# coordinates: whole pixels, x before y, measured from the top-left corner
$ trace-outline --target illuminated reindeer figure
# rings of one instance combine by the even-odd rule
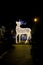
[[[17,24],[16,29],[16,43],[18,43],[17,41],[17,37],[19,34],[19,44],[21,41],[20,39],[21,35],[26,34],[27,35],[27,39],[25,43],[29,42],[28,41],[28,38],[32,39],[31,38],[31,29],[29,28],[22,28],[20,27],[21,23],[20,21],[16,21],[16,26]]]

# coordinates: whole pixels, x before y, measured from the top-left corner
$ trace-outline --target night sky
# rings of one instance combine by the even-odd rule
[[[31,20],[35,17],[39,17],[39,18],[42,23],[43,17],[43,11],[41,7],[40,6],[38,7],[32,7],[22,8],[24,9],[20,8],[14,10],[16,11],[12,11],[14,12],[12,16],[11,14],[9,15],[0,15],[0,26],[3,25],[8,27],[10,23],[10,26],[15,27],[15,24],[16,20],[22,19],[23,21],[27,22],[26,28],[27,27],[32,27],[33,23],[33,20]]]

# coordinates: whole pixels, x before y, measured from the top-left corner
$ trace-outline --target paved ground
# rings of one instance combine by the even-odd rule
[[[29,45],[13,45],[13,49],[12,47],[9,51],[8,50],[2,59],[1,60],[1,65],[33,65],[32,61],[31,50],[31,46]]]

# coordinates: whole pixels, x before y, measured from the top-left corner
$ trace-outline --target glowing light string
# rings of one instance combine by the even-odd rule
[[[21,23],[20,19],[19,21],[16,21],[17,26],[16,27],[16,43],[18,43],[17,38],[18,34],[19,36],[19,44],[21,42],[20,38],[22,34],[26,34],[27,35],[27,39],[25,43],[29,42],[28,41],[28,38],[31,39],[31,29],[29,28],[22,28],[20,27]]]

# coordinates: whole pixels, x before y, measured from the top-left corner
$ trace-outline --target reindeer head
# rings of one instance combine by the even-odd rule
[[[16,20],[16,25],[19,26],[21,25],[21,22],[17,21]]]

